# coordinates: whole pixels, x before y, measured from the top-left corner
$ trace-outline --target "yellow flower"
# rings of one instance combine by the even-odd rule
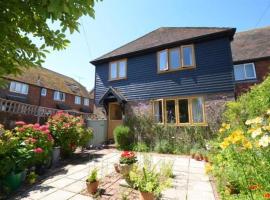
[[[227,130],[230,129],[230,124],[224,123],[222,123],[222,127]]]
[[[265,130],[270,131],[270,125],[266,126],[261,127]]]
[[[263,147],[267,147],[270,141],[270,139],[268,135],[265,135],[262,137],[261,138],[259,141],[259,145]]]
[[[206,163],[205,168],[205,173],[208,174],[212,171],[212,165],[210,163]]]
[[[268,109],[267,112],[268,115],[270,115],[270,109]]]
[[[245,123],[247,125],[253,124],[257,124],[262,123],[263,119],[262,117],[255,117],[257,118],[247,120]]]
[[[229,140],[234,144],[240,141],[244,138],[243,131],[239,130],[234,131],[229,137]]]
[[[220,144],[220,146],[223,150],[227,148],[230,144],[229,141],[225,140]]]
[[[258,128],[254,130],[251,135],[253,137],[251,138],[256,138],[258,136],[262,134],[262,129],[260,128]]]
[[[222,133],[226,130],[224,128],[220,128],[219,131],[221,133]]]
[[[253,148],[252,147],[252,146],[251,142],[245,139],[244,141],[243,139],[243,144],[244,148],[249,149]]]

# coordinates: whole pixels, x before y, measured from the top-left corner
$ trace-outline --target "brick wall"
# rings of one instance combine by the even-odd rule
[[[243,93],[249,90],[252,85],[257,84],[262,82],[269,73],[270,71],[270,58],[267,59],[259,61],[255,61],[254,63],[256,71],[257,80],[256,81],[248,82],[248,81],[246,82],[236,83],[235,88],[235,92],[236,96],[240,96]]]
[[[41,87],[33,85],[29,85],[28,95],[19,94],[17,93],[13,93],[9,91],[9,87],[5,89],[0,89],[0,93],[4,95],[9,95],[18,96],[24,98],[28,104],[35,105],[37,105],[50,108],[57,108],[57,104],[64,103],[62,104],[68,105],[72,109],[80,111],[80,108],[86,107],[83,104],[83,97],[81,97],[81,105],[79,105],[75,104],[75,95],[65,93],[65,100],[64,102],[58,101],[53,100],[54,90],[48,89],[47,90],[47,94],[46,96],[42,96],[40,95],[41,91]],[[93,110],[93,100],[90,99],[89,106],[92,112]]]

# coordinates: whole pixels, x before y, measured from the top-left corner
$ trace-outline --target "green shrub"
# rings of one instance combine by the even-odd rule
[[[85,147],[93,137],[93,129],[89,128],[85,129],[82,129],[80,133],[78,145],[82,147]]]
[[[160,142],[156,143],[156,145],[154,149],[156,152],[161,153],[173,153],[174,149],[172,145],[169,141],[165,140],[161,140]]]
[[[128,150],[130,147],[130,145],[132,141],[132,135],[129,127],[121,125],[119,126],[117,126],[114,130],[114,139],[116,143],[117,147],[123,150]]]
[[[136,143],[132,145],[132,149],[133,151],[142,152],[148,152],[150,149],[145,142],[139,142],[137,143]]]

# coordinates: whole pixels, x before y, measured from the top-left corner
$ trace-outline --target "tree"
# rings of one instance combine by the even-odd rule
[[[0,71],[0,77],[11,74],[17,74],[21,72],[21,69],[33,66],[40,66],[50,49],[57,50],[65,49],[69,43],[65,34],[68,30],[72,33],[78,31],[79,23],[78,21],[81,16],[86,15],[94,18],[94,4],[96,0],[0,0]],[[33,42],[33,38],[40,40],[39,45]],[[57,25],[56,28],[49,25],[48,21],[55,25]]]

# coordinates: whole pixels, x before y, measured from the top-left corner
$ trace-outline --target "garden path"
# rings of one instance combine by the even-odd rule
[[[39,182],[33,186],[22,191],[17,195],[10,199],[33,200],[91,200],[91,197],[83,195],[83,190],[85,190],[85,180],[90,169],[97,166],[99,169],[100,176],[105,176],[110,174],[115,171],[113,164],[118,162],[120,151],[109,149],[105,149],[92,152],[86,162],[79,163],[68,164],[58,169],[46,179]],[[209,178],[204,171],[205,162],[196,161],[187,156],[168,155],[151,153],[138,153],[137,155],[140,162],[144,154],[151,155],[151,159],[156,163],[163,161],[174,161],[173,170],[175,177],[173,180],[173,187],[163,192],[162,199],[167,200],[216,200]],[[112,196],[110,196],[105,199],[119,199]],[[120,192],[118,191],[111,191],[112,194]]]

